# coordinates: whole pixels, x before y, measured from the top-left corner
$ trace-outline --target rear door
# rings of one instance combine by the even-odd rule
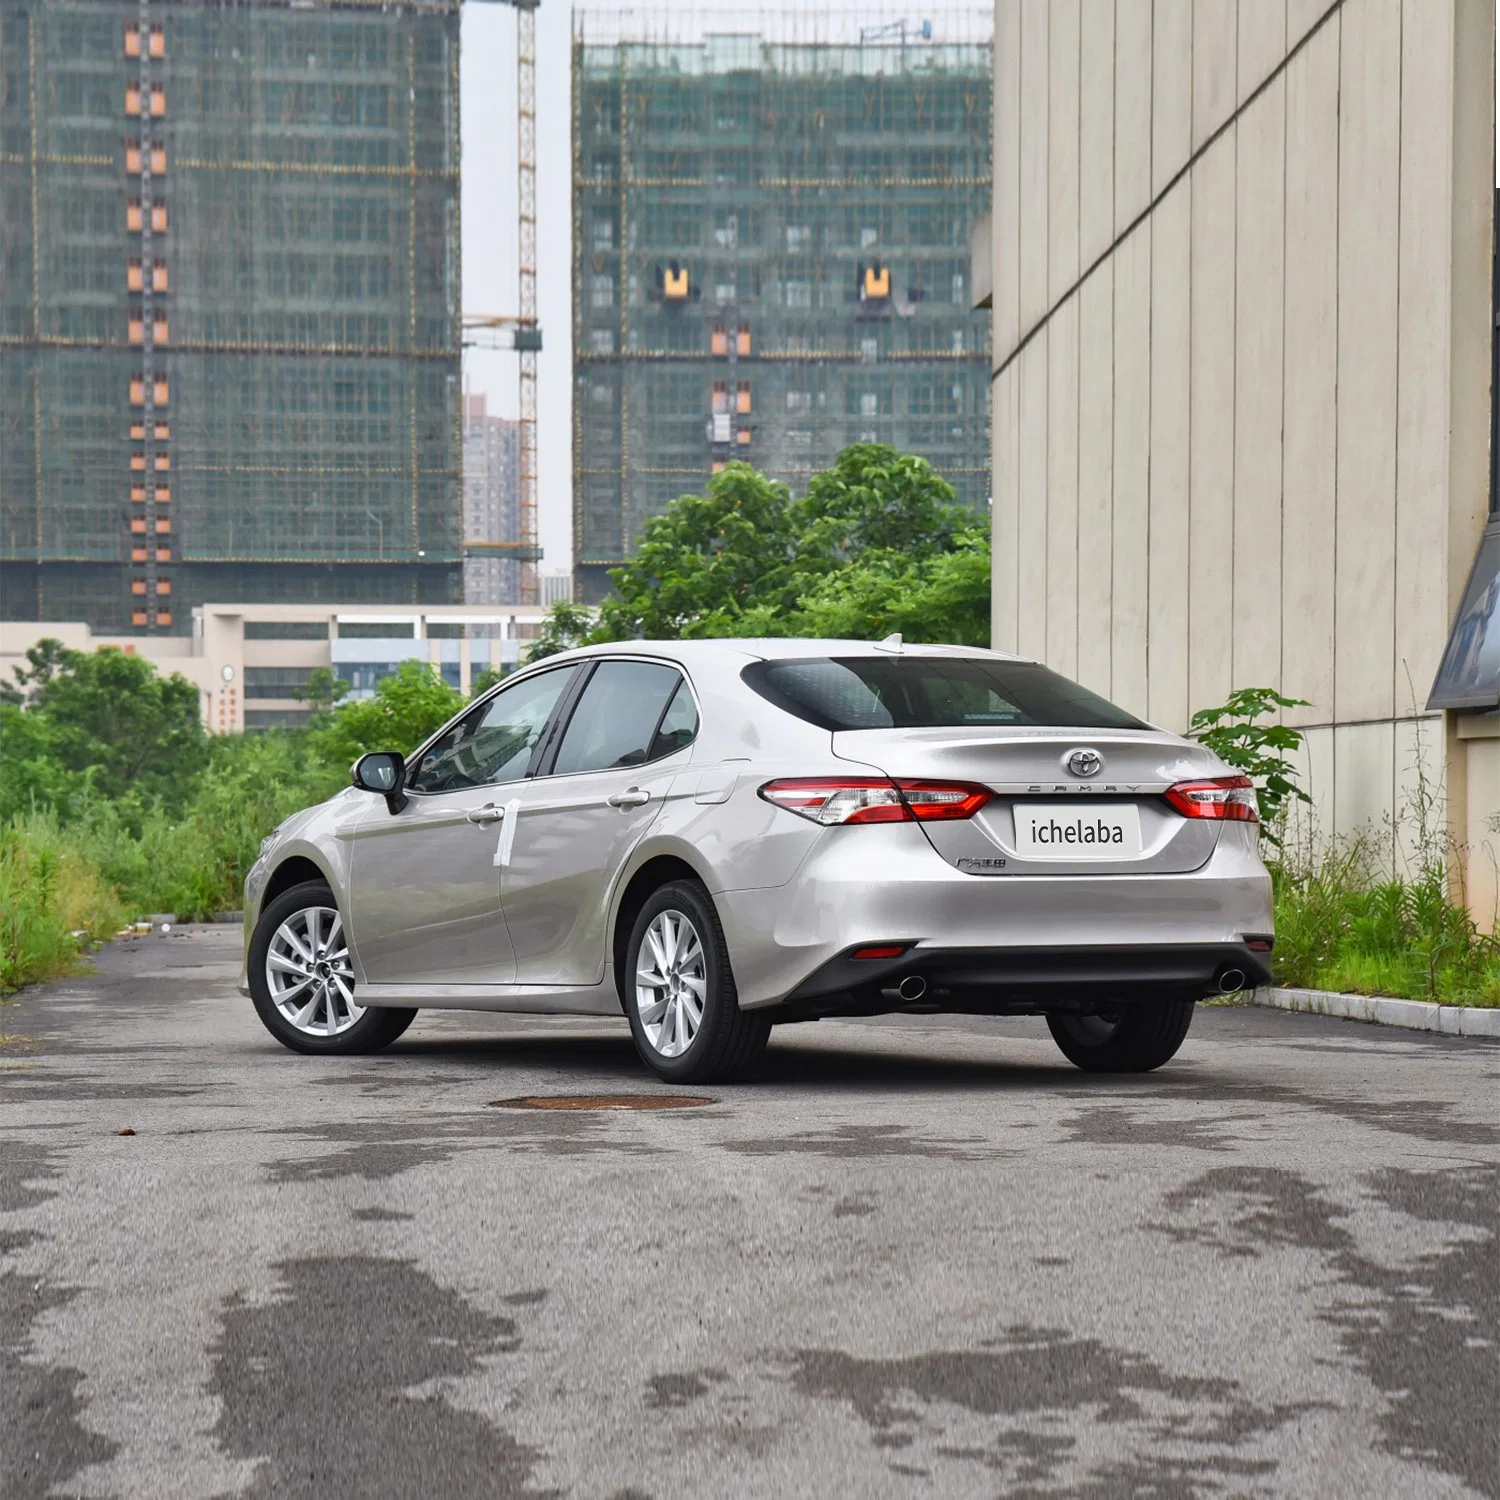
[[[660,662],[609,659],[598,663],[579,694],[549,764],[517,794],[514,824],[507,832],[502,871],[502,903],[515,954],[517,982],[548,985],[592,985],[602,981],[607,946],[609,898],[622,865],[661,809],[687,757],[699,723],[692,691],[676,667]]]

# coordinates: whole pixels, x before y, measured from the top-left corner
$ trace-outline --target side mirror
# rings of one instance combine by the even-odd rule
[[[405,768],[404,756],[396,752],[371,752],[361,756],[351,767],[351,782],[357,788],[384,796],[391,813],[399,813],[407,804],[407,798],[402,790]]]

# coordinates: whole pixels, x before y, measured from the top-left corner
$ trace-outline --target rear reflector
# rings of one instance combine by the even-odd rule
[[[1253,783],[1249,777],[1240,775],[1179,783],[1165,793],[1166,800],[1184,817],[1201,819],[1259,822],[1258,804]]]
[[[902,955],[906,950],[907,945],[901,944],[889,944],[865,947],[855,950],[850,956],[855,960],[872,960],[896,958]]]
[[[989,789],[975,784],[906,779],[844,777],[778,779],[767,783],[758,790],[761,797],[777,806],[824,825],[954,820],[971,818],[993,795]]]

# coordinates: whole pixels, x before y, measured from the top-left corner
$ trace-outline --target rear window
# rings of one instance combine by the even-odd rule
[[[790,714],[829,730],[1032,726],[1086,729],[1141,729],[1149,726],[1082,687],[1039,664],[978,659],[922,657],[858,658],[807,658],[756,663],[744,669],[741,677],[756,693]]]

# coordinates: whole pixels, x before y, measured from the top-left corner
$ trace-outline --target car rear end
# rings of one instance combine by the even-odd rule
[[[1095,1009],[1146,1000],[1194,1000],[1268,981],[1272,927],[1270,881],[1258,853],[1254,787],[1203,747],[1147,725],[1039,665],[988,653],[908,650],[883,654],[770,657],[745,669],[745,684],[780,710],[828,730],[830,759],[804,776],[775,776],[758,789],[763,800],[822,829],[794,880],[775,892],[740,892],[729,904],[742,937],[735,963],[744,1004],[778,1004],[787,1018],[896,1009],[964,1010],[998,1014]]]

